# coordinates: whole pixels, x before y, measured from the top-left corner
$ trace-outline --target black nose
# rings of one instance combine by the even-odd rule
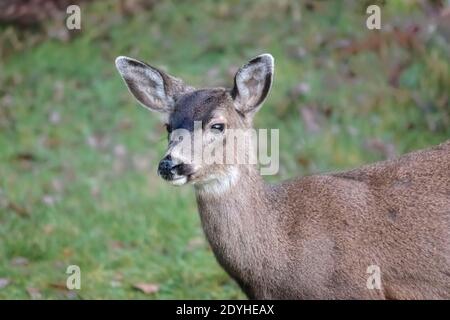
[[[171,180],[176,172],[175,171],[176,166],[172,160],[171,156],[169,155],[168,155],[160,161],[158,168],[158,172],[160,176],[164,179],[169,180]]]
[[[186,176],[192,174],[192,168],[191,166],[187,164],[179,163],[178,164],[174,161],[173,160],[170,155],[168,155],[160,161],[158,168],[158,173],[163,179],[167,180],[171,180],[176,176],[181,176],[185,175]]]

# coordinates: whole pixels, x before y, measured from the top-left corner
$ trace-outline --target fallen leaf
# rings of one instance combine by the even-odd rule
[[[134,288],[146,294],[153,294],[159,291],[159,286],[158,284],[150,283],[144,283],[140,282],[142,283],[137,283],[133,285]]]
[[[55,289],[63,291],[68,291],[68,290],[67,286],[65,282],[64,283],[62,282],[57,282],[55,283],[50,283],[49,286],[50,287],[54,289]]]
[[[51,183],[53,190],[59,193],[63,192],[65,187],[63,181],[60,179],[53,179],[51,182]]]
[[[122,0],[118,2],[118,9],[119,11],[122,15],[131,16],[139,12],[142,12],[143,10],[150,9],[155,5],[156,1],[152,1],[132,0]]]
[[[19,257],[15,257],[11,260],[11,264],[14,266],[25,266],[29,264],[29,263],[28,259],[24,257],[18,256]]]
[[[27,209],[15,203],[10,201],[7,205],[7,208],[13,211],[17,214],[22,217],[28,217],[29,215],[29,213]]]
[[[59,112],[55,111],[52,111],[49,115],[48,119],[51,124],[57,124],[61,121],[61,117]]]
[[[78,298],[78,296],[76,292],[74,291],[68,291],[64,293],[65,297],[70,300],[73,300]]]
[[[29,152],[19,152],[21,153],[16,154],[14,158],[17,160],[24,161],[35,161],[37,160],[35,155]]]
[[[127,162],[124,160],[126,159],[116,158],[114,162],[112,168],[114,173],[118,174],[122,174],[127,168]]]
[[[132,128],[133,126],[133,122],[129,119],[121,119],[118,125],[119,130],[127,130]]]
[[[118,281],[122,281],[124,279],[124,275],[122,273],[118,272],[113,275],[113,280]]]
[[[364,147],[371,152],[372,152],[379,155],[385,159],[392,159],[396,157],[397,155],[396,149],[394,144],[385,142],[380,139],[376,138],[371,138],[373,139],[369,139],[364,142]]]
[[[307,168],[309,167],[311,163],[311,159],[306,156],[302,155],[300,155],[296,158],[298,165],[299,163],[302,167]]]
[[[22,169],[29,170],[32,168],[33,163],[37,161],[38,160],[36,156],[34,154],[27,152],[20,152],[14,156],[12,160],[18,163],[18,164]]]
[[[392,67],[389,73],[388,82],[390,85],[397,88],[399,85],[400,78],[403,72],[410,66],[412,62],[410,58],[408,60],[401,62],[398,63]]]
[[[50,224],[46,224],[45,226],[44,224],[43,230],[44,234],[49,235],[53,233],[54,229],[54,225]]]
[[[42,137],[41,142],[44,147],[52,149],[56,148],[61,145],[61,140],[59,139],[58,138],[45,136],[46,137]]]
[[[122,158],[126,156],[127,155],[127,151],[125,146],[120,144],[116,145],[115,145],[113,149],[113,154],[118,158]]]
[[[115,241],[110,241],[109,244],[110,248],[115,250],[124,249],[125,246],[123,242],[114,240]]]
[[[71,248],[67,247],[66,246],[63,250],[63,256],[67,258],[72,256],[73,254],[73,250]]]
[[[92,197],[97,198],[100,196],[101,189],[97,186],[93,186],[90,191]]]
[[[99,133],[95,133],[97,134],[92,135],[87,138],[87,144],[91,147],[95,149],[103,150],[110,145],[110,139],[105,134]]]
[[[315,109],[308,107],[303,107],[300,109],[301,117],[305,125],[307,132],[312,133],[316,133],[320,132],[321,128],[320,121],[320,116],[319,112]]]
[[[26,290],[29,295],[30,295],[31,299],[35,300],[42,299],[42,295],[39,289],[34,287],[28,287]]]
[[[56,198],[54,196],[50,195],[44,195],[42,199],[42,201],[45,205],[49,206],[53,206],[56,202]]]
[[[297,100],[300,97],[307,95],[311,90],[311,88],[309,84],[305,82],[300,82],[290,89],[290,94],[293,100]]]
[[[56,80],[53,87],[53,98],[56,102],[60,102],[63,101],[64,97],[65,89],[65,83],[62,81]]]
[[[205,243],[203,239],[199,237],[195,237],[197,238],[192,238],[188,243],[186,247],[187,252],[188,251],[192,251],[201,247],[204,246]]]
[[[9,279],[7,278],[0,278],[0,289],[4,288],[10,284],[11,283]]]

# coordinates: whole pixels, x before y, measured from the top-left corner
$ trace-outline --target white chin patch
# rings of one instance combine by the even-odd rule
[[[237,182],[239,178],[239,170],[235,167],[229,167],[226,172],[217,175],[213,175],[209,177],[208,181],[202,182],[196,184],[198,191],[202,193],[207,193],[211,194],[220,195],[226,192],[234,186]]]
[[[180,186],[186,184],[187,180],[187,177],[185,176],[181,176],[179,177],[178,177],[172,180],[168,181],[171,184],[176,186]]]

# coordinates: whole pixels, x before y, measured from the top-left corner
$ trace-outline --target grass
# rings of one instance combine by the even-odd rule
[[[69,43],[48,39],[28,50],[12,54],[0,61],[0,278],[8,279],[10,284],[0,289],[0,299],[27,299],[34,288],[44,299],[152,299],[239,299],[245,296],[217,264],[203,236],[192,189],[170,187],[156,177],[156,165],[166,146],[163,128],[156,116],[139,107],[129,94],[114,68],[114,58],[119,55],[130,55],[158,66],[196,86],[231,84],[233,69],[260,52],[271,52],[276,58],[276,76],[271,95],[255,121],[258,127],[280,128],[280,173],[268,180],[276,181],[297,175],[348,168],[439,143],[450,137],[450,111],[449,102],[450,70],[448,45],[437,31],[425,39],[417,36],[418,47],[409,47],[388,39],[390,33],[366,30],[364,5],[359,2],[317,2],[314,10],[284,2],[264,0],[253,3],[249,1],[178,3],[170,1],[159,3],[150,10],[136,10],[132,16],[120,15],[114,1],[100,1],[82,5],[82,30]],[[417,4],[406,1],[390,1],[382,9],[384,26],[397,25],[403,31],[414,21],[420,24],[427,19]],[[64,290],[67,265],[78,264],[81,269],[82,289],[75,292]],[[159,284],[159,290],[149,296],[132,287],[137,283]],[[377,50],[364,43],[371,37],[378,37],[382,45]],[[388,82],[395,69],[404,63],[395,84]],[[345,46],[358,47],[353,54],[346,53]]]

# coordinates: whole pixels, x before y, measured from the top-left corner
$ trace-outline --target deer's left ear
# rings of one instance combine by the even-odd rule
[[[234,100],[236,109],[241,113],[245,115],[254,115],[266,98],[270,90],[272,84],[274,71],[274,58],[269,54],[262,54],[253,59],[239,69],[235,76],[234,85],[231,93]]]

